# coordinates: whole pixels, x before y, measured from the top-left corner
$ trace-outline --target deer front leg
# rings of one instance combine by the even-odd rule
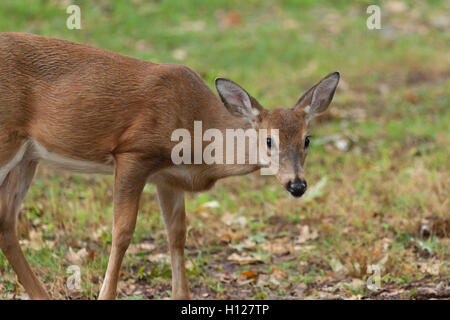
[[[186,237],[186,218],[185,209],[184,192],[177,190],[165,185],[161,184],[157,185],[158,197],[164,220],[169,246],[171,256],[172,272],[172,299],[190,299],[190,296],[188,284],[186,276],[184,252]]]
[[[135,228],[138,210],[140,197],[148,175],[148,172],[140,166],[139,162],[125,157],[116,157],[115,172],[114,199],[114,212],[112,236],[112,247],[105,277],[99,296],[99,300],[108,300],[115,299],[117,291],[117,287],[120,270],[123,258],[132,238]]]

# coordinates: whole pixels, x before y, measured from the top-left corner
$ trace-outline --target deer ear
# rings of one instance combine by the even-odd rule
[[[340,75],[337,71],[328,75],[318,83],[307,91],[298,101],[295,106],[294,109],[304,113],[306,118],[307,122],[313,118],[321,114],[326,111],[332,100],[337,86],[340,78]]]
[[[215,84],[216,88],[222,101],[231,114],[242,117],[248,120],[253,124],[260,120],[261,116],[264,111],[260,104],[241,87],[237,84],[230,80],[223,78],[215,78]]]

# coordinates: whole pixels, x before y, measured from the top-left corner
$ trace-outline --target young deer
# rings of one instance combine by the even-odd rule
[[[171,133],[178,128],[186,128],[192,132],[194,120],[202,121],[204,129],[215,128],[223,132],[227,129],[279,129],[279,145],[267,138],[268,147],[279,151],[278,181],[294,196],[299,198],[305,191],[304,165],[309,143],[306,126],[312,118],[326,110],[332,99],[339,80],[338,72],[330,74],[306,92],[292,109],[266,110],[242,88],[230,80],[217,79],[215,84],[221,100],[215,95],[197,73],[184,66],[169,64],[156,64],[85,45],[23,33],[0,33],[0,247],[31,299],[48,299],[49,295],[32,271],[21,250],[16,233],[18,211],[32,180],[39,161],[54,167],[85,173],[114,174],[114,216],[111,253],[99,299],[115,299],[122,260],[134,233],[140,197],[145,183],[155,183],[166,228],[172,263],[172,292],[175,299],[189,299],[189,291],[185,273],[184,252],[186,230],[184,192],[210,189],[218,179],[253,172],[262,166],[257,164],[192,164],[173,165],[170,152],[177,142],[171,141]]]

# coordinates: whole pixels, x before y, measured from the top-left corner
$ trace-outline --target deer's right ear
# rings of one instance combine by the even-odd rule
[[[237,84],[230,80],[223,78],[215,78],[215,85],[221,99],[225,106],[231,114],[242,117],[246,119],[253,124],[261,119],[262,114],[264,111],[260,104],[241,87]]]
[[[337,71],[328,75],[324,78],[318,83],[307,91],[298,101],[294,109],[305,114],[305,118],[307,122],[313,118],[321,114],[326,111],[332,100],[340,78],[340,75]]]

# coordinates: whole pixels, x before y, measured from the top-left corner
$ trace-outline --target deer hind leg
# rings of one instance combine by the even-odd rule
[[[190,296],[188,284],[186,276],[184,251],[186,238],[186,218],[184,192],[172,188],[158,183],[157,187],[158,197],[164,220],[170,250],[172,269],[172,299],[190,299]]]
[[[8,260],[31,299],[49,299],[48,295],[40,282],[34,274],[31,268],[27,262],[18,242],[16,229],[18,212],[34,176],[37,165],[36,161],[27,159],[27,142],[19,150],[12,160],[2,167],[0,171],[0,248]]]

